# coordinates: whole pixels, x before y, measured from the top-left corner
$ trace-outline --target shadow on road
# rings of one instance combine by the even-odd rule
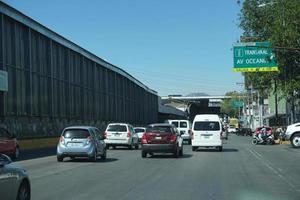
[[[157,159],[171,159],[169,158],[174,159],[181,159],[190,158],[194,155],[190,154],[183,154],[183,156],[178,156],[180,157],[176,158],[171,154],[155,154],[152,156],[148,156],[148,158]]]
[[[113,158],[106,158],[105,160],[101,160],[100,158],[95,162],[87,158],[76,158],[74,159],[70,159],[63,161],[66,162],[75,162],[75,163],[79,162],[83,162],[98,163],[107,163],[116,161],[119,159]]]
[[[24,150],[20,152],[20,157],[13,161],[21,161],[26,160],[39,158],[43,157],[56,155],[56,147],[52,147],[50,148],[46,148],[30,150]]]
[[[199,149],[195,151],[199,152],[219,152],[218,149],[210,148],[199,148]],[[222,152],[226,152],[224,153],[229,152],[238,152],[239,150],[238,149],[230,148],[223,148]]]

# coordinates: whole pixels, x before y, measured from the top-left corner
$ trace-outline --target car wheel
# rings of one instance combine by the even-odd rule
[[[12,157],[15,159],[18,159],[20,154],[20,150],[18,146],[17,146],[14,153]]]
[[[222,152],[223,148],[224,147],[220,146],[218,147],[218,151]]]
[[[179,152],[179,156],[183,156],[183,147],[182,147]]]
[[[95,162],[97,161],[97,150],[95,148],[95,151],[91,158],[92,161]]]
[[[31,193],[29,183],[27,181],[23,181],[20,186],[18,191],[17,200],[30,200],[31,196]]]
[[[293,135],[291,139],[291,143],[294,148],[300,148],[300,133],[297,133]]]
[[[57,156],[57,160],[58,162],[62,162],[63,161],[63,157],[61,156]]]
[[[192,151],[196,151],[197,149],[197,147],[193,146],[192,149]]]
[[[177,158],[179,157],[179,147],[177,145],[175,152],[174,153],[174,157]]]
[[[128,144],[128,149],[130,150],[134,149],[133,148],[132,142],[129,146]]]
[[[139,144],[136,144],[135,147],[135,149],[139,149]]]
[[[143,149],[141,152],[141,154],[142,158],[146,158],[147,154]]]
[[[104,151],[103,155],[101,155],[101,160],[105,160],[107,156],[107,152],[105,148]]]

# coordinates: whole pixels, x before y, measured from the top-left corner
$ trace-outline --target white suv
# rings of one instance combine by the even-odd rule
[[[105,142],[108,149],[111,145],[114,149],[117,146],[125,146],[132,150],[133,146],[137,149],[139,148],[138,137],[133,128],[130,124],[120,123],[112,123],[108,125],[105,132],[105,138],[106,136]]]
[[[286,140],[290,140],[293,147],[298,148],[300,148],[300,123],[296,123],[288,126],[286,131],[284,135],[284,136]]]

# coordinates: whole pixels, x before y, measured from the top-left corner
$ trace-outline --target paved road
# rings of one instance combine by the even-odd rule
[[[250,138],[232,135],[224,146],[224,153],[206,149],[202,151],[192,152],[190,146],[185,145],[183,158],[176,159],[166,155],[160,155],[145,159],[140,158],[140,150],[128,150],[124,149],[110,150],[107,161],[90,162],[84,159],[56,163],[56,156],[50,156],[17,162],[28,170],[32,185],[32,199],[36,200],[73,199],[143,199],[147,200],[160,199],[190,199],[221,200],[225,199],[232,200],[250,200],[254,199],[279,200],[300,200],[300,149],[291,149],[288,145],[260,146],[250,146]]]

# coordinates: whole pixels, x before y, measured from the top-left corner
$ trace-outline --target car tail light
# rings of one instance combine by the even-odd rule
[[[65,144],[65,141],[63,136],[61,136],[59,141],[60,141],[61,144]]]
[[[106,139],[107,137],[107,132],[105,131],[103,135],[103,138]]]
[[[147,144],[148,143],[147,140],[147,135],[145,134],[144,133],[141,139],[141,143],[143,144]]]
[[[269,130],[268,129],[267,134],[271,135],[269,134],[272,134],[272,130]]]
[[[90,144],[92,140],[91,136],[87,137],[87,144]]]
[[[127,134],[128,139],[129,138],[131,137],[131,133],[129,131]]]
[[[171,135],[169,139],[171,143],[172,141],[172,143],[176,142],[177,136],[175,135]]]

